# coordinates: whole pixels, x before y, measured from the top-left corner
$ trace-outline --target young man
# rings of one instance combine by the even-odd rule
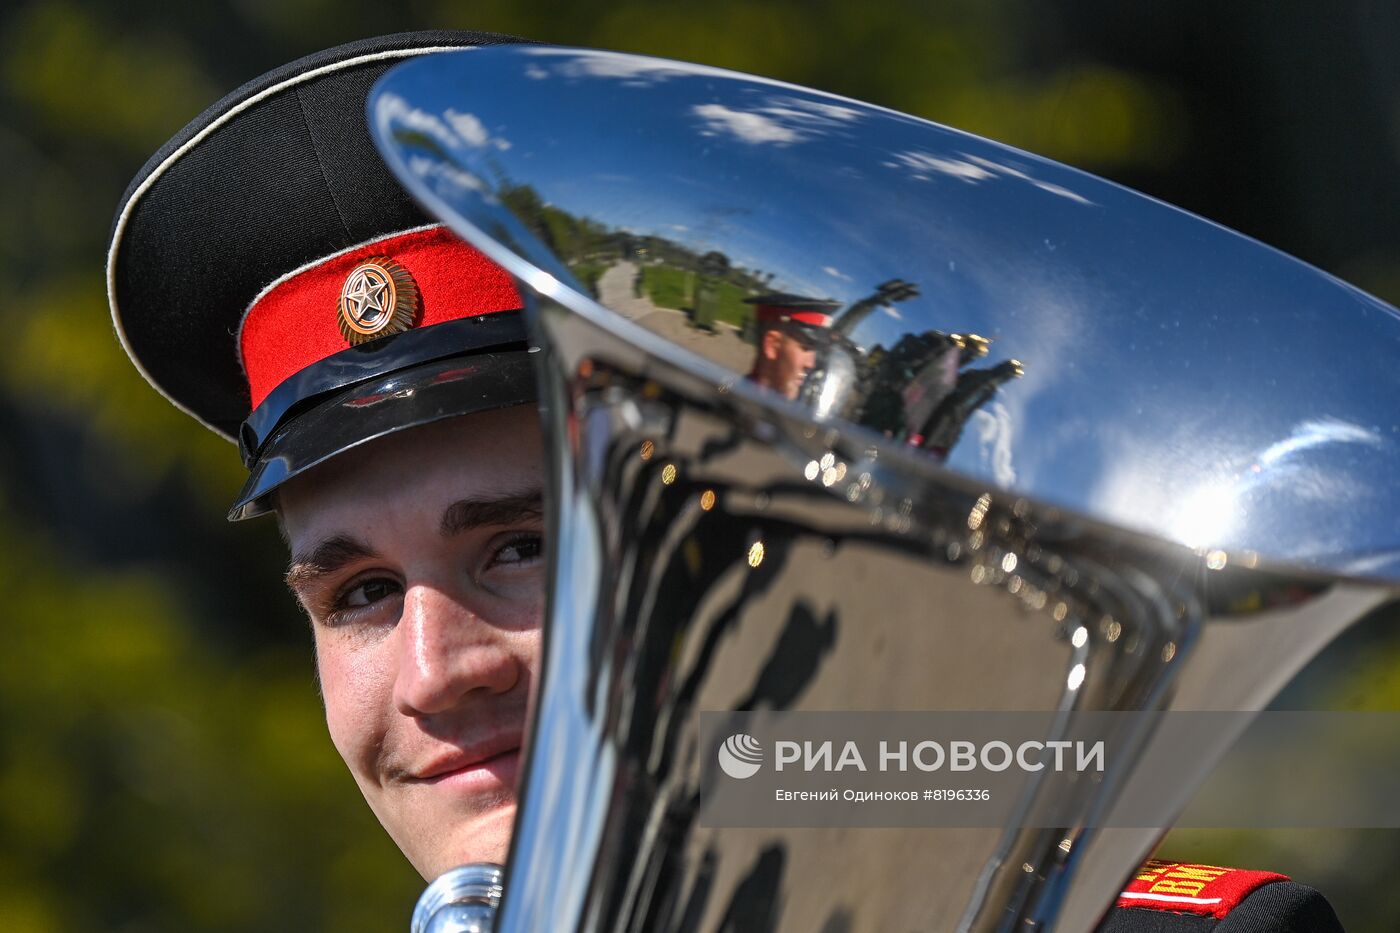
[[[841,305],[835,301],[784,294],[770,294],[747,299],[747,303],[755,305],[756,354],[747,378],[790,399],[797,398],[805,378],[816,362],[815,346],[820,339],[822,330],[830,326],[832,313]]]
[[[239,446],[251,474],[229,517],[279,513],[293,555],[287,580],[313,623],[317,664],[331,737],[380,822],[426,879],[464,863],[505,861],[515,813],[517,774],[539,659],[544,591],[541,440],[520,297],[508,275],[421,213],[392,178],[368,140],[363,107],[369,87],[389,66],[415,55],[511,40],[475,33],[420,33],[385,37],[329,50],[265,75],[218,102],[163,147],[134,179],[118,210],[108,258],[109,295],[118,336],[143,375],[174,404]],[[752,378],[792,398],[813,361],[800,329],[827,327],[832,303],[769,295],[758,311],[764,329]],[[1311,930],[1336,927],[1329,908],[1315,894],[1270,877],[1230,880],[1231,892],[1269,891],[1263,910],[1286,924],[1304,917]],[[1193,918],[1130,907],[1112,913],[1107,929],[1208,929]],[[1148,863],[1135,884],[1169,883],[1175,870],[1222,879],[1228,870]],[[1241,910],[1235,929],[1263,929]]]
[[[543,592],[540,435],[520,297],[506,274],[421,213],[388,173],[367,136],[363,106],[371,84],[388,68],[414,54],[508,41],[495,35],[432,32],[383,37],[329,50],[265,75],[225,97],[185,128],[147,163],[122,198],[107,263],[115,330],[138,368],[172,402],[239,446],[252,475],[230,514],[235,520],[277,509],[293,554],[288,581],[312,622],[319,675],[331,737],[382,824],[426,879],[463,862],[506,860],[529,694],[537,675]]]

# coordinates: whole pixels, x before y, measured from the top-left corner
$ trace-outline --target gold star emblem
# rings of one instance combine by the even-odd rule
[[[419,291],[411,275],[400,264],[386,257],[373,257],[356,266],[348,275],[342,288],[338,304],[338,324],[343,337],[352,346],[379,337],[402,332],[414,326],[419,311]]]

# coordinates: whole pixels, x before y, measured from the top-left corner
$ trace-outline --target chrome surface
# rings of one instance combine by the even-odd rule
[[[371,127],[392,168],[422,202],[521,280],[537,337],[551,461],[552,582],[543,679],[499,931],[1090,929],[1159,831],[1083,829],[1133,775],[1128,765],[1089,785],[1042,773],[1028,779],[1025,794],[1072,794],[1086,818],[1056,830],[716,830],[697,822],[699,788],[714,755],[696,743],[697,712],[728,709],[1059,710],[1068,724],[1079,710],[1260,707],[1330,635],[1395,593],[1397,543],[1395,464],[1400,381],[1388,363],[1400,346],[1400,320],[1391,308],[1257,243],[1087,175],[916,119],[800,88],[697,66],[607,53],[523,46],[425,58],[391,71],[370,99]],[[751,379],[755,323],[724,326],[739,297],[772,290],[841,301],[792,385],[768,388]],[[1231,742],[1213,735],[1181,770],[1183,796]]]
[[[502,866],[489,863],[475,863],[450,870],[433,881],[420,896],[411,920],[411,933],[491,933],[502,890]]]

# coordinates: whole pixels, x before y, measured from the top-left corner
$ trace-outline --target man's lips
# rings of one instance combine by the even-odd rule
[[[440,772],[430,777],[412,781],[419,786],[447,789],[475,798],[504,800],[516,790],[521,756],[518,748],[458,768]]]
[[[409,781],[416,783],[433,784],[470,778],[476,781],[490,781],[494,779],[513,787],[522,739],[517,733],[462,748],[452,747],[430,758],[423,765],[409,772]]]

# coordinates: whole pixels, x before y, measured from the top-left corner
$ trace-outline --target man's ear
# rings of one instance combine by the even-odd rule
[[[762,354],[766,359],[775,360],[779,358],[783,336],[778,327],[772,327],[765,331],[762,338],[761,349]]]

